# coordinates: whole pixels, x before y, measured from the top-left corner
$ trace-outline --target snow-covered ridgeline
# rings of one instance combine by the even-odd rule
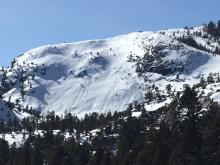
[[[44,46],[29,51],[14,60],[13,67],[8,69],[7,75],[8,79],[14,83],[8,92],[3,94],[3,100],[13,102],[25,107],[30,107],[43,113],[50,111],[54,111],[58,114],[62,114],[65,112],[70,112],[82,117],[85,113],[96,112],[119,111],[125,110],[128,104],[135,101],[143,102],[145,93],[153,86],[157,87],[159,92],[168,98],[160,102],[154,101],[144,107],[148,110],[155,110],[161,106],[170,102],[170,98],[166,91],[166,86],[171,83],[172,91],[182,91],[184,84],[195,84],[199,82],[201,77],[207,77],[211,72],[216,73],[220,72],[220,68],[218,66],[220,62],[220,57],[204,51],[197,50],[178,41],[178,37],[192,35],[196,41],[204,46],[208,49],[214,50],[217,44],[213,41],[194,35],[195,31],[203,33],[202,27],[198,27],[190,30],[182,29],[173,29],[156,32],[138,32],[101,40],[87,41]],[[142,74],[137,72],[137,67],[142,67]],[[3,102],[0,106],[8,113]],[[164,69],[168,69],[164,75]],[[18,112],[15,108],[14,112]]]

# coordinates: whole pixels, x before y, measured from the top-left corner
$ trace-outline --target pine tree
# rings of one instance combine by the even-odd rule
[[[200,82],[201,87],[204,89],[206,88],[206,82],[204,78],[205,77],[201,77]]]
[[[9,154],[10,156],[9,151],[9,146],[7,142],[5,140],[1,139],[0,140],[0,164],[3,165],[7,165],[9,161]]]
[[[188,86],[187,85],[182,96],[180,99],[180,105],[181,109],[186,108],[188,111],[187,117],[192,117],[196,115],[198,114],[196,113],[200,110],[201,106],[198,100],[197,93],[194,88],[191,88]]]
[[[181,98],[180,99],[180,107],[183,111],[186,107],[187,112],[185,118],[186,116],[186,118],[181,126],[181,130],[182,129],[185,131],[182,135],[183,146],[183,150],[185,151],[186,160],[188,164],[196,164],[198,160],[196,156],[197,155],[199,155],[199,150],[201,146],[201,133],[200,135],[198,124],[199,126],[199,113],[201,109],[201,106],[198,99],[195,89],[188,87],[187,86]]]
[[[217,27],[218,40],[220,37],[220,19],[217,24],[218,24]]]
[[[1,81],[0,91],[2,94],[8,91],[10,87],[9,84],[9,82],[7,80],[7,74],[6,76],[7,72],[8,71],[3,70],[3,73]]]
[[[210,73],[207,78],[208,85],[209,84],[214,83],[214,80],[213,75],[214,74]]]
[[[215,22],[214,24],[211,20],[208,24],[207,28],[207,32],[212,35],[214,35],[215,29]]]
[[[153,95],[152,91],[148,90],[150,91],[147,91],[146,95],[145,93],[145,99],[147,104],[149,104],[153,99]]]
[[[166,87],[167,93],[170,94],[171,90],[171,85],[169,83]]]

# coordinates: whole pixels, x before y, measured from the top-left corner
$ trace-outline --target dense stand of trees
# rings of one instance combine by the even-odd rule
[[[41,165],[45,164],[50,165],[113,165],[149,165],[204,165],[211,164],[216,165],[220,163],[220,109],[219,105],[210,101],[209,111],[203,111],[200,100],[194,88],[187,87],[181,97],[177,96],[170,105],[166,106],[155,112],[146,112],[140,104],[130,105],[127,111],[114,113],[102,114],[93,113],[84,117],[86,118],[80,119],[68,113],[62,117],[56,116],[53,112],[48,114],[45,118],[40,117],[31,119],[26,119],[22,121],[22,129],[26,129],[29,136],[22,145],[18,146],[14,145],[9,146],[7,142],[3,139],[0,140],[0,165]],[[132,117],[133,111],[137,111],[142,112],[140,117]],[[32,133],[38,129],[44,130],[43,135],[37,135]],[[97,135],[92,135],[91,130],[98,129]],[[65,138],[64,133],[69,131],[70,135],[69,138]],[[60,130],[58,134],[53,134],[53,130]],[[87,140],[82,139],[87,136]]]
[[[215,39],[219,39],[220,35],[220,20],[216,23],[215,23],[212,21],[209,22],[205,28],[206,28],[206,30],[208,33],[209,34],[215,38]]]
[[[197,49],[205,51],[210,52],[210,50],[206,48],[202,45],[197,43],[192,36],[185,36],[178,38],[179,41],[185,43],[185,44],[193,47]]]
[[[219,47],[220,41],[220,20],[216,23],[212,21],[211,21],[207,24],[204,25],[204,31],[203,35],[201,32],[193,32],[193,35],[201,37],[211,39],[209,40],[213,40],[218,43],[218,47],[217,45],[214,50],[211,50],[205,47],[204,45],[197,43],[193,36],[190,33],[190,31],[188,27],[185,28],[188,30],[188,34],[181,37],[177,38],[179,41],[184,43],[197,49],[213,53],[218,54],[220,54],[220,45]],[[208,40],[207,43],[208,44],[209,44]]]

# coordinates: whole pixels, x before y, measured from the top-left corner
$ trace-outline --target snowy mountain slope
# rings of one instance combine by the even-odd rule
[[[58,113],[63,113],[64,111],[73,112],[77,114],[96,111],[98,112],[122,110],[126,107],[128,103],[136,100],[143,101],[143,91],[138,88],[141,81],[135,72],[135,67],[133,63],[127,63],[127,57],[131,51],[142,51],[138,46],[139,40],[135,39],[137,34],[131,34],[128,36],[122,36],[101,41],[92,41],[77,43],[43,47],[32,50],[17,58],[14,66],[12,75],[15,76],[17,71],[25,68],[25,74],[29,75],[35,75],[35,78],[31,82],[33,90],[28,87],[24,90],[28,91],[24,99],[24,105],[32,105],[33,108],[44,112],[53,110]],[[19,97],[20,89],[18,88],[14,88],[5,95],[5,99],[11,96],[11,100],[15,101]],[[41,74],[43,69],[47,69],[45,75]]]
[[[177,37],[191,35],[200,44],[207,48],[212,48],[214,50],[217,45],[214,41],[210,40],[207,45],[207,39],[194,35],[195,32],[203,32],[201,27],[189,30],[183,29],[174,29],[156,32],[141,32],[124,35],[102,40],[88,41],[73,43],[66,43],[54,45],[43,46],[29,51],[14,60],[11,68],[7,69],[7,77],[8,81],[13,83],[7,91],[3,95],[3,102],[9,101],[16,104],[14,111],[20,106],[27,110],[34,109],[43,113],[50,111],[54,111],[58,114],[62,114],[66,111],[82,117],[85,113],[94,112],[121,111],[125,110],[128,104],[135,101],[144,102],[144,98],[147,91],[153,91],[156,95],[160,94],[161,98],[150,100],[146,105],[147,110],[154,110],[163,105],[169,103],[171,99],[166,89],[167,85],[170,84],[173,92],[179,91],[183,90],[183,84],[195,84],[199,82],[201,77],[207,77],[211,72],[216,73],[220,72],[218,65],[220,62],[220,57],[208,52],[199,50],[180,42]]]

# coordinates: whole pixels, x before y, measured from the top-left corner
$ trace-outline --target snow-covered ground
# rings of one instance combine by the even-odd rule
[[[2,139],[6,140],[9,144],[10,146],[14,144],[18,147],[24,143],[28,137],[29,136],[27,131],[25,130],[20,131],[22,132],[13,132],[2,134],[0,134],[0,139]],[[78,139],[77,139],[75,130],[71,133],[67,131],[63,132],[62,132],[59,130],[53,130],[53,135],[55,135],[59,134],[63,136],[66,139],[73,137],[80,141],[78,141],[80,144],[86,141],[88,141],[87,142],[98,135],[96,134],[100,132],[100,129],[94,129],[87,133],[80,133]],[[40,130],[38,130],[34,132],[32,136],[39,136],[43,137],[46,132],[47,131]],[[114,135],[109,135],[112,136],[117,136],[117,134],[112,134]]]
[[[188,84],[192,85],[200,81],[201,76],[207,77],[210,72],[216,73],[220,72],[220,56],[216,56],[211,53],[204,52],[191,47],[179,42],[175,37],[186,35],[189,30],[181,29],[172,29],[158,32],[138,32],[106,39],[102,40],[86,41],[74,43],[65,43],[54,45],[43,46],[29,51],[15,59],[15,63],[13,67],[8,69],[7,75],[12,81],[16,82],[9,92],[4,94],[3,100],[10,100],[13,102],[20,101],[20,105],[26,107],[27,105],[43,113],[50,111],[54,111],[58,114],[62,114],[65,112],[70,112],[82,117],[85,113],[95,112],[122,111],[126,109],[128,104],[135,101],[144,102],[144,95],[149,88],[154,84],[158,88],[160,92],[167,96],[166,86],[171,83],[172,90],[179,91],[183,90],[183,85]],[[147,72],[141,76],[136,73],[137,66],[136,61],[128,60],[131,56],[135,59],[142,59],[147,55],[152,55],[156,47],[164,47],[160,51],[165,55],[158,64],[169,62],[175,67],[179,64],[184,66],[183,72],[173,72],[167,75],[163,75],[155,72]],[[171,98],[168,97],[167,100],[159,103],[154,103],[145,106],[147,110],[151,111],[171,102]],[[198,43],[208,47],[216,46],[216,43],[212,42],[206,46],[207,41],[201,37],[194,36]],[[21,83],[17,79],[22,76],[25,77],[24,85],[25,95],[23,99],[21,96]],[[190,34],[197,31],[202,31],[202,27],[198,27],[190,30]],[[21,118],[23,116],[27,116],[27,114],[23,114],[13,113]],[[215,100],[220,100],[218,94],[212,96]],[[0,103],[0,107],[4,105]]]

